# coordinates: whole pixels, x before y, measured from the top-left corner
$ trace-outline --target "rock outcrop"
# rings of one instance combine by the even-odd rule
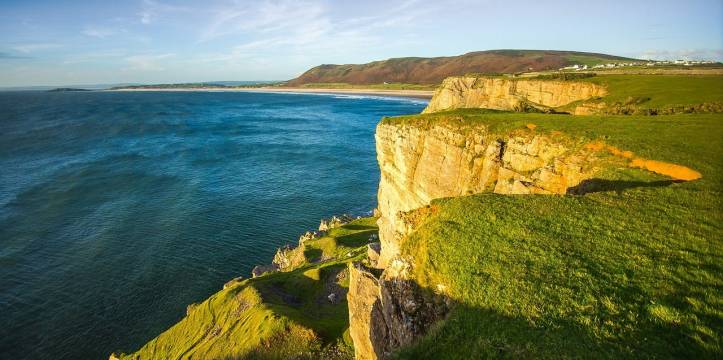
[[[523,79],[517,79],[501,77],[478,77],[465,76],[461,77],[452,77],[445,79],[435,93],[432,99],[423,113],[430,113],[461,108],[484,108],[488,109],[522,111],[530,109],[547,110],[567,105],[574,102],[603,96],[607,94],[606,89],[602,86],[588,82]]]
[[[388,358],[395,349],[409,345],[428,331],[431,325],[444,318],[450,308],[450,300],[443,295],[421,288],[414,280],[409,278],[409,265],[401,260],[397,260],[378,277],[371,270],[358,263],[349,264],[350,286],[347,298],[349,306],[350,334],[354,342],[356,360],[372,360]]]
[[[328,219],[322,219],[318,228],[318,232],[326,232],[332,229],[343,225],[360,217],[356,217],[356,218],[346,214],[343,214],[338,216],[335,215]]]
[[[384,267],[398,254],[401,240],[411,230],[402,216],[404,212],[428,205],[433,199],[485,192],[492,192],[504,194],[565,194],[569,188],[573,187],[592,175],[593,169],[589,161],[592,154],[582,149],[572,149],[560,138],[549,135],[541,135],[532,130],[525,129],[507,134],[493,134],[484,125],[453,125],[438,123],[429,127],[412,124],[394,124],[382,122],[376,129],[377,156],[381,172],[378,194],[378,208],[381,216],[378,221],[381,250],[378,266]]]

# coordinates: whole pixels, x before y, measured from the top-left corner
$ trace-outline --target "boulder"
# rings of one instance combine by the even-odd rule
[[[223,289],[227,289],[227,288],[236,284],[244,280],[244,278],[243,276],[239,276],[229,281],[224,284]]]
[[[254,278],[258,277],[267,273],[275,272],[279,270],[277,265],[275,264],[271,264],[267,265],[259,265],[254,267],[252,271],[252,277]]]
[[[332,229],[343,225],[354,220],[355,218],[347,214],[343,214],[338,216],[335,215],[328,219],[321,219],[320,224],[318,229],[321,233],[321,231],[326,232]]]

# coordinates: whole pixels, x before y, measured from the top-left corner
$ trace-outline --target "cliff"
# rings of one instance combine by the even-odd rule
[[[595,154],[574,148],[566,142],[564,137],[539,134],[527,128],[509,132],[494,131],[484,124],[456,124],[452,121],[440,121],[432,124],[396,123],[382,121],[378,126],[376,132],[377,157],[381,173],[381,178],[378,192],[379,230],[382,247],[378,266],[383,267],[398,254],[400,240],[408,231],[407,221],[400,217],[400,213],[423,207],[433,199],[489,192],[504,194],[565,194],[569,188],[576,186],[583,180],[591,176],[593,169],[591,159]]]
[[[341,83],[362,85],[387,83],[432,84],[437,84],[446,78],[452,76],[461,76],[469,73],[500,74],[533,71],[556,70],[562,67],[574,64],[589,64],[630,61],[632,59],[602,54],[567,51],[541,50],[489,50],[469,53],[457,56],[425,58],[417,57],[396,58],[362,64],[321,65],[308,70],[298,77],[287,82],[291,86],[299,86],[311,83]]]
[[[546,216],[546,227],[536,230],[546,232],[557,228],[556,221],[580,226],[583,234],[590,234],[590,224],[575,221],[577,210],[563,211],[593,194],[638,186],[642,188],[700,179],[701,173],[682,165],[646,159],[632,151],[579,135],[583,128],[601,126],[588,118],[576,121],[565,115],[480,112],[466,114],[434,114],[384,119],[376,128],[377,157],[381,173],[378,196],[378,221],[381,252],[373,268],[357,263],[350,264],[350,290],[348,296],[350,315],[350,334],[354,342],[356,358],[360,360],[392,358],[426,337],[436,324],[459,311],[471,312],[469,316],[478,317],[482,310],[470,310],[469,293],[482,286],[477,275],[465,274],[466,262],[476,265],[479,257],[508,256],[496,250],[487,249],[486,236],[495,237]],[[521,229],[499,247],[516,243],[516,237],[537,236]],[[458,206],[451,214],[446,203],[476,204],[472,207]],[[452,273],[471,280],[462,287]],[[452,200],[470,198],[483,193],[490,195],[479,200]],[[673,180],[656,182],[648,179],[661,175]],[[554,230],[548,239],[552,245],[556,236],[567,236]],[[629,182],[616,179],[632,177],[650,181]],[[598,205],[592,202],[585,211],[594,212]],[[557,221],[546,208],[556,208]],[[569,229],[570,233],[579,233],[581,229]],[[592,237],[580,241],[595,241]],[[556,129],[567,129],[571,134]],[[610,133],[602,132],[605,139]]]
[[[447,78],[437,89],[424,114],[464,108],[478,108],[509,111],[526,112],[567,113],[577,115],[666,115],[686,113],[723,113],[723,89],[720,76],[609,75],[597,75],[581,73],[552,73],[528,78],[516,78],[504,76],[464,76]]]
[[[535,80],[517,79],[498,77],[451,77],[444,80],[442,84],[436,91],[424,113],[430,113],[461,108],[483,108],[487,109],[523,111],[529,109],[547,110],[556,108],[576,102],[606,95],[607,91],[604,86],[587,82],[575,81]]]

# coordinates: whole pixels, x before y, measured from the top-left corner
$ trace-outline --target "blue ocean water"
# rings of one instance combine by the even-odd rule
[[[183,317],[186,305],[206,298],[234,276],[247,275],[255,264],[269,263],[277,246],[295,242],[301,232],[316,227],[320,218],[345,212],[362,213],[374,208],[378,176],[372,131],[382,116],[417,113],[426,105],[422,100],[346,96],[212,92],[86,92],[59,93],[29,92],[0,92],[0,359],[101,359],[116,350],[133,351]]]

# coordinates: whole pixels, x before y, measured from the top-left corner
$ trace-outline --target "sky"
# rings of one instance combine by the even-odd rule
[[[0,86],[8,86],[226,81],[287,80],[318,64],[361,63],[395,57],[457,55],[472,51],[496,49],[544,49],[586,51],[639,58],[723,60],[723,0],[626,0],[569,1],[510,0],[506,1],[466,0],[235,0],[174,1],[170,0],[103,0],[99,1],[37,0],[0,0]]]

